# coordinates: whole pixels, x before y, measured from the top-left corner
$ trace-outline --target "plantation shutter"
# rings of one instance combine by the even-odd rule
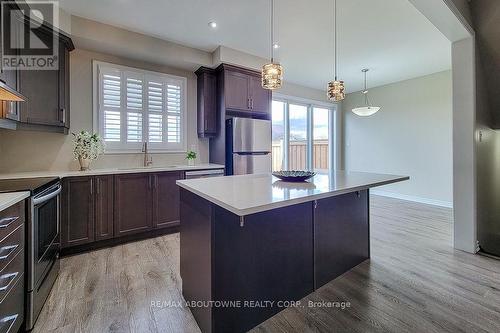
[[[121,152],[139,152],[144,142],[148,142],[150,149],[161,151],[186,151],[185,132],[185,93],[186,79],[167,75],[138,70],[107,64],[99,63],[98,67],[99,107],[98,113],[99,119],[99,130],[105,142],[108,151]]]

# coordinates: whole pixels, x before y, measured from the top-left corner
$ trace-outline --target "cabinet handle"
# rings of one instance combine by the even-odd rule
[[[250,99],[251,103],[251,109],[255,108],[254,107],[254,104],[253,99],[254,98]]]
[[[0,229],[8,228],[10,225],[19,219],[19,217],[11,217],[7,218],[4,218],[0,220]]]
[[[250,103],[250,98],[247,98],[247,108],[251,109],[249,108],[251,108]]]
[[[0,291],[4,291],[7,290],[12,283],[15,279],[19,273],[20,272],[14,272],[16,273],[11,273],[5,274],[1,276],[0,275],[0,279],[5,280],[5,279],[9,279],[9,280],[6,285],[0,287]]]
[[[93,180],[91,177],[90,182],[90,194],[92,197],[94,192],[93,187]]]
[[[8,327],[10,329],[13,325],[19,316],[19,314],[17,314],[13,315],[7,316],[1,319],[0,320],[0,326],[4,327]],[[8,324],[9,322],[13,322],[9,324]]]
[[[0,260],[4,260],[8,258],[11,254],[15,252],[15,250],[19,247],[19,243],[15,245],[5,246],[1,248],[0,249]]]
[[[61,114],[61,121],[64,125],[66,122],[66,110],[65,108],[61,108],[60,110]]]
[[[153,189],[152,188],[152,177],[153,176],[149,175],[148,186],[149,190]]]

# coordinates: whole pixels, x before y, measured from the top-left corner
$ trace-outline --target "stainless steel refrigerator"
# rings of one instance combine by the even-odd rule
[[[226,120],[226,173],[229,175],[235,175],[259,173],[270,173],[272,168],[271,145],[271,134],[272,130],[271,121],[265,120],[236,117]]]

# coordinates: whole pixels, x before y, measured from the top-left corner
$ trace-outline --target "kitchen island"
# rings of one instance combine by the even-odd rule
[[[183,295],[197,322],[203,332],[242,332],[247,331],[288,306],[297,305],[297,301],[370,257],[369,226],[369,188],[407,180],[409,177],[366,173],[337,171],[326,174],[319,174],[306,183],[290,183],[281,181],[269,174],[235,176],[177,181],[181,189],[180,224],[180,267]]]

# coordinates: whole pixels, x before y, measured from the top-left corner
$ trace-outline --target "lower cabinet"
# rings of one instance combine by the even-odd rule
[[[114,223],[115,227],[115,236],[127,235],[158,228],[170,227],[179,225],[179,201],[180,203],[179,190],[175,180],[184,179],[184,172],[161,172],[148,174],[124,174],[115,176],[115,219]]]
[[[152,229],[152,183],[151,176],[146,173],[140,173],[138,174],[124,174],[115,176],[115,203],[114,208],[115,218],[114,222],[115,230],[115,236],[121,236],[146,231]]]
[[[175,182],[184,178],[184,172],[174,172],[143,173],[95,176],[70,177],[63,180],[62,210],[61,219],[62,247],[66,248],[148,231],[161,228],[179,226],[179,190]]]
[[[344,194],[323,199],[317,201],[314,210],[314,237],[315,289],[319,288],[370,257],[369,240],[369,198],[368,189],[357,192]]]
[[[61,211],[61,238],[62,248],[84,244],[95,241],[95,228],[94,205],[95,199],[93,195],[93,177],[74,177],[64,179],[63,184],[63,190],[61,200],[62,204]]]
[[[113,237],[113,175],[107,176],[83,177],[73,177],[64,179],[63,184],[62,206],[61,239],[63,248],[90,243],[99,240],[109,239]]]
[[[25,308],[25,247],[25,202],[22,201],[0,212],[0,281],[1,285],[0,290],[0,332],[5,333],[15,333],[19,332],[24,321],[25,316],[24,312]]]
[[[158,228],[176,226],[178,226],[180,222],[180,192],[178,187],[175,182],[180,179],[184,179],[184,172],[169,172],[167,173],[158,173],[153,175],[154,179],[153,192],[153,227]]]

